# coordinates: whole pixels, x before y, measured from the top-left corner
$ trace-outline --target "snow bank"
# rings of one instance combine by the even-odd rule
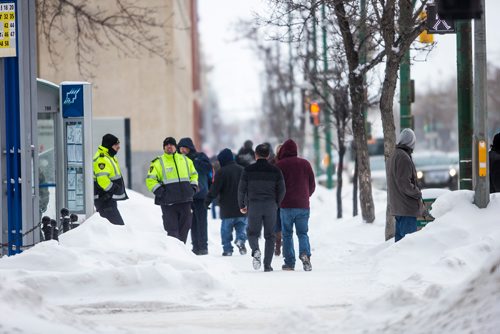
[[[115,226],[103,219],[97,213],[77,228],[61,235],[59,243],[55,241],[43,242],[18,255],[2,258],[0,262],[0,275],[2,279],[1,300],[16,300],[18,306],[8,313],[21,312],[33,308],[41,311],[38,317],[52,313],[59,314],[63,311],[55,306],[64,306],[70,300],[73,309],[130,308],[172,307],[186,305],[216,305],[222,302],[229,303],[234,299],[230,276],[234,274],[230,266],[213,258],[200,259],[190,252],[189,247],[176,239],[168,237],[161,222],[161,211],[153,204],[152,200],[130,190],[131,201],[120,207],[126,226]],[[222,270],[227,275],[219,275]]]
[[[448,292],[441,298],[412,312],[405,315],[398,322],[391,325],[389,333],[437,333],[441,334],[472,333],[492,334],[497,333],[500,327],[500,251],[496,250],[488,259],[487,263],[480,270],[464,283]]]
[[[391,240],[366,252],[366,256],[372,256],[371,263],[373,276],[369,283],[373,284],[373,289],[380,291],[379,296],[371,299],[365,304],[355,307],[336,328],[339,332],[390,333],[497,333],[500,316],[500,230],[498,226],[498,212],[500,212],[500,196],[492,195],[490,205],[484,209],[479,209],[472,203],[473,191],[455,191],[443,194],[437,199],[432,208],[432,214],[437,219],[418,232],[407,236],[396,244]]]

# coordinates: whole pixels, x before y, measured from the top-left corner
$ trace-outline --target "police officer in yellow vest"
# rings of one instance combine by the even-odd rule
[[[102,142],[93,158],[94,186],[94,204],[97,210],[102,217],[108,219],[112,224],[119,225],[125,225],[118,209],[116,201],[128,199],[125,188],[124,181],[122,177],[118,161],[115,156],[120,148],[120,143],[117,137],[111,134],[107,134],[102,137]]]
[[[198,175],[191,159],[182,154],[176,152],[176,140],[171,137],[167,137],[163,142],[164,154],[152,160],[146,179],[146,185],[149,191],[153,192],[155,196],[155,204],[161,206],[164,229],[166,230],[168,235],[176,238],[186,243],[188,232],[191,227],[192,219],[191,203],[193,202],[193,196],[198,190]]]

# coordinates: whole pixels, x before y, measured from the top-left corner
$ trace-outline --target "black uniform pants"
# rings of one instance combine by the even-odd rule
[[[98,211],[101,217],[105,218],[113,224],[116,225],[124,225],[124,222],[122,218],[120,213],[117,208],[117,204],[115,200],[112,200],[108,202],[110,204],[103,207],[101,207]]]
[[[247,235],[250,247],[252,250],[252,255],[255,250],[259,249],[259,244],[258,240],[263,226],[264,228],[265,249],[264,254],[264,266],[270,266],[273,258],[275,245],[275,234],[274,230],[277,218],[277,207],[276,203],[258,202],[251,202],[248,207],[248,220]]]
[[[176,238],[186,243],[188,233],[191,227],[192,217],[191,202],[187,202],[183,203],[178,203],[170,205],[161,205],[162,212],[162,216],[164,228],[168,235]]]
[[[192,204],[193,216],[191,230],[191,236],[193,248],[193,252],[197,253],[201,251],[207,251],[208,242],[207,241],[207,209],[204,203],[204,199],[194,199]]]

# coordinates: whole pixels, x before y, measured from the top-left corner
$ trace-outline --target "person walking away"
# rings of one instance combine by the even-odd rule
[[[253,149],[253,142],[250,140],[246,140],[243,145],[238,152],[236,159],[236,162],[242,166],[245,167],[255,162],[255,153]]]
[[[105,134],[102,139],[102,142],[94,156],[93,160],[94,190],[94,204],[101,217],[105,218],[114,225],[125,225],[117,206],[117,201],[128,199],[124,182],[116,155],[120,149],[120,142],[118,138],[112,134]]]
[[[247,220],[246,215],[241,212],[238,203],[238,187],[240,178],[243,171],[243,167],[237,164],[234,159],[234,156],[230,149],[224,148],[217,156],[221,168],[215,174],[214,181],[205,200],[205,206],[208,208],[214,199],[218,198],[218,204],[220,208],[220,215],[222,220],[220,232],[223,251],[222,256],[231,256],[233,252],[233,248],[232,244],[233,238],[233,229],[235,232],[235,244],[238,248],[241,255],[248,253],[245,245],[247,238],[246,230],[247,226]]]
[[[191,203],[193,202],[193,195],[198,191],[198,174],[190,158],[176,152],[176,140],[172,137],[167,137],[163,142],[164,154],[153,159],[151,163],[147,174],[145,183],[149,191],[153,192],[155,196],[154,203],[161,206],[162,213],[162,217],[164,228],[169,236],[176,238],[186,243],[187,237],[192,221]]]
[[[271,264],[274,252],[275,242],[274,227],[276,223],[277,210],[285,195],[285,185],[281,171],[277,167],[270,165],[267,159],[270,153],[270,149],[269,145],[260,144],[256,148],[255,156],[257,162],[244,168],[238,187],[238,201],[241,213],[248,213],[248,223],[247,234],[250,247],[252,251],[253,263],[254,270],[260,269],[261,265],[261,253],[258,240],[263,226],[264,228],[265,247],[264,252],[264,271],[269,272],[273,270]]]
[[[278,208],[276,225],[275,226],[274,230],[276,238],[275,245],[275,256],[280,256],[281,254],[282,238],[282,230],[280,214],[280,208]],[[268,160],[269,160],[270,164],[274,165],[278,162],[279,158],[278,159],[279,150],[281,149],[282,145],[283,144],[278,144],[275,150],[275,154],[271,155],[270,156]]]
[[[284,198],[280,206],[280,212],[282,229],[284,262],[282,269],[288,271],[294,270],[296,262],[293,239],[293,230],[295,225],[296,233],[299,245],[299,258],[302,262],[304,271],[311,271],[312,267],[310,259],[311,255],[310,241],[308,235],[308,223],[310,215],[310,203],[309,199],[315,190],[315,178],[314,173],[310,164],[307,160],[298,157],[298,153],[297,144],[291,139],[287,139],[280,148],[276,165],[283,173],[285,184],[287,190]]]
[[[500,192],[500,133],[497,133],[494,137],[489,154],[489,165],[490,171],[489,169],[490,177],[490,193]]]
[[[210,182],[211,184],[213,172],[212,166],[208,157],[205,153],[197,151],[191,138],[186,137],[179,140],[178,147],[180,152],[192,160],[195,168],[198,174],[198,192],[195,193],[193,197],[192,207],[193,215],[191,228],[192,252],[197,255],[208,255],[207,220],[207,210],[204,202],[208,192]]]
[[[399,241],[407,234],[417,231],[417,217],[421,215],[424,210],[421,192],[417,184],[417,179],[415,166],[411,155],[414,149],[416,141],[416,137],[412,129],[406,128],[401,131],[395,150],[387,161],[387,188],[389,207],[389,213],[394,216],[396,221],[395,236],[395,242]]]

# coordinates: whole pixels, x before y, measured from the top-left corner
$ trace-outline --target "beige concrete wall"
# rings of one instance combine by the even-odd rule
[[[58,83],[62,81],[90,81],[93,85],[93,114],[100,117],[116,116],[131,117],[132,151],[151,151],[161,147],[161,143],[166,136],[192,136],[192,85],[189,0],[148,0],[147,5],[163,7],[158,13],[158,18],[166,23],[162,36],[158,36],[166,45],[165,51],[168,56],[168,61],[144,51],[136,58],[129,57],[112,48],[108,50],[97,47],[93,50],[91,56],[94,60],[94,66],[91,70],[94,77],[85,77],[80,74],[74,56],[74,43],[70,41],[61,41],[58,45],[58,53],[65,56],[58,58],[57,69],[51,65],[48,51],[42,37],[39,44],[39,77]],[[90,0],[86,3],[94,2],[104,8],[113,2]],[[143,7],[145,2],[138,0]]]
[[[132,188],[143,192],[143,178],[146,174],[150,159],[162,152],[162,142],[165,137],[172,136],[178,139],[185,136],[193,137],[193,98],[192,85],[190,0],[136,0],[142,6],[149,6],[161,8],[156,10],[157,19],[165,23],[163,30],[158,30],[158,38],[165,46],[167,61],[144,50],[140,50],[137,58],[129,56],[112,48],[95,47],[88,56],[92,57],[94,66],[90,68],[93,77],[86,77],[81,74],[75,61],[75,43],[62,35],[56,46],[57,54],[57,67],[53,67],[46,42],[39,32],[39,77],[57,83],[64,81],[90,81],[93,85],[93,115],[97,117],[129,117],[131,121],[132,164],[133,178]],[[114,3],[111,1],[87,0],[87,6],[100,6],[103,10]]]

